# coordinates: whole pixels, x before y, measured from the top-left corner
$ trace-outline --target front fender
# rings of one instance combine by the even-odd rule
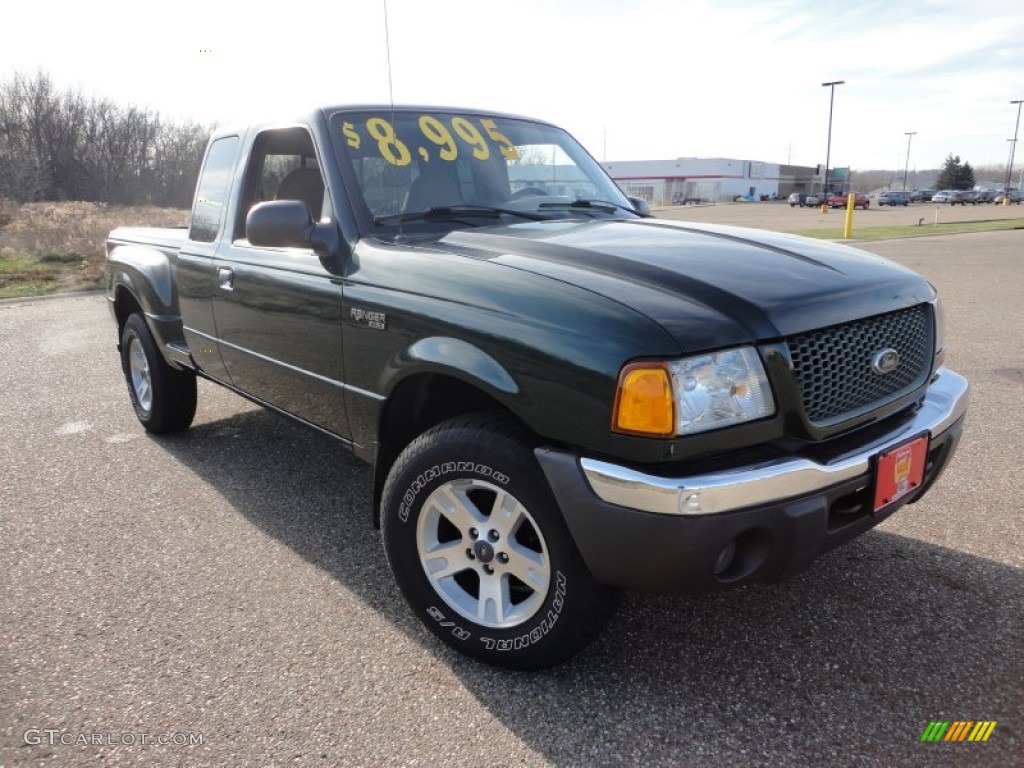
[[[519,385],[509,372],[494,358],[483,350],[464,340],[451,337],[435,336],[418,340],[398,353],[386,371],[382,383],[384,391],[390,391],[409,374],[426,372],[447,374],[480,387],[498,396],[517,397],[521,394]]]
[[[467,341],[446,336],[433,336],[416,342],[399,353],[396,370],[414,368],[420,371],[432,369],[452,374],[465,381],[514,396],[519,394],[519,386],[498,360]],[[387,382],[391,385],[397,382]]]

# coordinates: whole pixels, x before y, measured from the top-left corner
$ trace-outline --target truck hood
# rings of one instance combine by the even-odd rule
[[[639,311],[663,327],[684,351],[769,340],[911,306],[933,299],[934,291],[922,277],[881,257],[828,242],[758,230],[646,219],[628,220],[533,222],[497,228],[453,231],[437,244],[454,252],[556,279],[592,291]]]

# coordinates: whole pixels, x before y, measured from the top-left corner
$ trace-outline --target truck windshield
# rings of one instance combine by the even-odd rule
[[[350,186],[355,185],[365,218],[379,235],[418,232],[435,232],[455,227],[493,224],[495,219],[519,220],[576,217],[633,216],[631,203],[593,158],[568,133],[548,124],[527,120],[470,113],[383,108],[378,111],[342,111],[331,116],[331,137],[340,163]],[[454,215],[471,211],[476,215]]]

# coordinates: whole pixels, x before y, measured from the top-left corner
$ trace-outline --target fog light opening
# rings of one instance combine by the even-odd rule
[[[735,540],[731,540],[719,553],[716,560],[713,571],[715,576],[720,576],[726,572],[733,563],[735,559],[737,549]]]

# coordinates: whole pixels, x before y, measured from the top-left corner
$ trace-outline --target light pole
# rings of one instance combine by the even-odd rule
[[[1006,182],[1004,184],[1004,196],[1008,194],[1009,188],[1009,184],[1011,180],[1012,167],[1014,156],[1014,151],[1016,142],[1016,138],[1009,138],[1005,140],[1011,145],[1008,161]]]
[[[1012,140],[1010,158],[1008,166],[1004,188],[1004,194],[1008,194],[1014,159],[1014,152],[1017,139],[1021,113],[1021,107],[1023,100],[1013,100],[1009,103],[1018,105],[1018,113],[1016,121],[1014,136]]]
[[[843,85],[846,81],[834,81],[822,83],[822,87],[830,87],[830,103],[827,144],[826,161],[826,165],[823,186],[823,209],[824,211],[828,203],[828,180],[830,157],[832,123],[835,85]]]
[[[916,130],[913,132],[905,132],[905,134],[908,138],[905,168],[903,179],[903,190],[906,191],[907,175],[909,167],[909,159],[912,136],[917,134]]]

